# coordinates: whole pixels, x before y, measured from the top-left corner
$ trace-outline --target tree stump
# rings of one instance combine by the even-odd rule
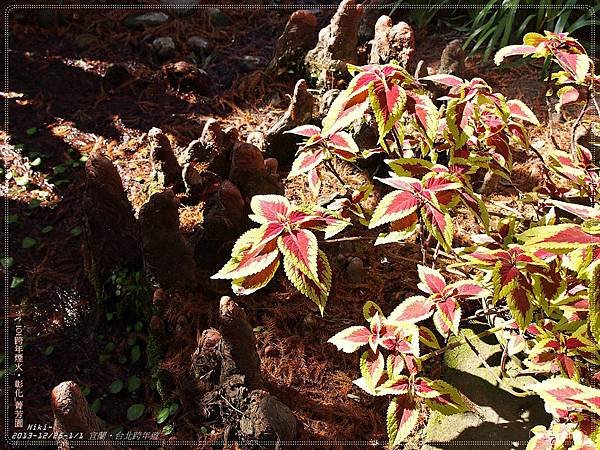
[[[282,34],[277,41],[273,58],[269,64],[269,69],[279,69],[283,71],[290,70],[300,71],[299,62],[303,61],[308,50],[315,45],[317,37],[316,31],[317,21],[316,17],[312,12],[305,10],[298,10],[291,15]]]
[[[289,131],[298,126],[309,123],[312,119],[316,101],[315,97],[307,91],[307,82],[302,78],[296,83],[290,104],[286,112],[280,118],[267,132],[267,145],[265,153],[269,157],[276,158],[280,164],[285,165],[291,164],[295,156],[297,145],[302,140],[298,136],[284,132]]]
[[[90,440],[90,433],[102,431],[101,424],[98,418],[90,408],[85,398],[76,383],[72,381],[66,381],[54,387],[51,393],[51,404],[54,417],[54,425],[53,430],[56,435],[57,445],[60,450],[90,449],[101,450],[112,450],[113,446],[100,444],[96,445],[77,445],[77,440],[69,440],[64,436],[73,433],[83,433],[83,439]]]
[[[375,32],[369,60],[369,64],[386,64],[395,59],[403,68],[408,68],[415,51],[415,46],[414,33],[411,27],[405,22],[400,22],[395,25],[390,17],[384,15],[379,18],[375,25]]]
[[[363,12],[362,6],[358,4],[356,0],[344,0],[340,4],[329,25],[322,29],[319,33],[319,38],[315,47],[306,54],[305,63],[311,78],[316,79],[318,88],[326,86],[328,75],[345,75],[347,63],[355,64],[357,57],[358,30]]]
[[[144,265],[149,277],[160,287],[164,289],[174,289],[184,291],[191,291],[196,287],[197,283],[192,249],[179,230],[179,221],[177,201],[172,190],[167,190],[151,196],[149,200],[141,209],[139,215],[140,222]]]
[[[85,170],[86,180],[83,201],[83,209],[85,221],[84,230],[83,248],[84,262],[87,274],[98,295],[100,296],[104,279],[116,268],[129,265],[135,266],[141,264],[141,250],[139,244],[139,226],[134,216],[133,210],[125,192],[121,179],[116,168],[109,159],[98,153],[93,153],[86,163]]]

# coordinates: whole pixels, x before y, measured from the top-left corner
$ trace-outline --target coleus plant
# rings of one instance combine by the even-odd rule
[[[557,93],[559,100],[557,109],[566,104],[577,102],[588,96],[591,91],[600,87],[600,76],[594,74],[593,62],[582,45],[567,33],[556,33],[545,31],[544,35],[537,33],[529,33],[524,36],[522,45],[512,45],[503,48],[496,53],[494,60],[498,66],[506,57],[516,56],[551,59],[559,65],[562,70],[551,74],[551,77],[560,88]]]
[[[385,150],[390,149],[385,138],[392,132],[397,152],[401,153],[405,135],[411,133],[413,143],[418,146],[423,154],[427,154],[432,149],[437,127],[439,112],[422,85],[395,61],[385,65],[348,66],[350,72],[354,77],[347,88],[336,98],[323,121],[323,131],[344,129],[354,122],[361,120],[369,108],[374,115],[377,126],[380,143]]]
[[[321,178],[320,167],[322,163],[326,163],[331,160],[336,156],[347,161],[354,161],[360,153],[357,145],[351,135],[343,131],[335,131],[331,130],[325,134],[319,127],[312,125],[304,125],[295,128],[287,132],[308,138],[300,147],[296,158],[293,163],[288,177],[291,178],[299,175],[306,174],[308,180],[308,184],[312,192],[316,197],[319,193],[321,184]]]
[[[326,239],[343,230],[349,223],[331,211],[314,206],[294,206],[285,197],[274,195],[257,195],[251,199],[251,209],[253,213],[250,218],[261,226],[249,230],[238,239],[233,248],[231,258],[219,272],[211,277],[215,279],[231,279],[233,292],[240,294],[249,294],[265,286],[274,276],[280,264],[280,257],[282,254],[285,273],[294,286],[301,292],[316,303],[322,313],[327,300],[331,284],[331,270],[326,254],[318,248],[318,241],[312,230],[324,231]]]
[[[570,185],[546,185],[548,198],[535,211],[552,208],[545,219],[537,222],[519,216],[502,218],[492,227],[482,198],[473,192],[472,179],[482,168],[509,177],[515,148],[529,148],[525,123],[539,123],[529,108],[521,102],[504,98],[481,79],[465,80],[445,74],[417,80],[395,63],[384,65],[350,66],[353,79],[331,107],[320,128],[309,124],[291,131],[307,138],[299,150],[291,175],[308,174],[310,188],[317,192],[322,167],[329,168],[334,157],[351,162],[368,156],[345,130],[372,114],[377,124],[380,146],[394,158],[385,161],[393,173],[381,181],[394,189],[385,194],[371,213],[360,205],[370,194],[371,184],[352,191],[347,187],[343,196],[332,201],[327,209],[316,206],[295,206],[280,196],[257,196],[251,201],[252,219],[260,225],[244,234],[235,245],[231,259],[214,278],[232,279],[233,290],[242,295],[259,289],[274,277],[282,256],[285,272],[295,286],[323,310],[331,284],[331,270],[313,232],[324,231],[326,239],[345,228],[352,216],[371,228],[389,224],[390,232],[379,236],[376,243],[400,242],[419,231],[424,248],[432,235],[452,257],[460,253],[464,279],[449,283],[436,267],[419,266],[420,289],[426,294],[408,297],[386,317],[378,306],[368,301],[363,311],[368,325],[344,329],[329,340],[341,350],[350,353],[365,347],[359,361],[361,376],[354,382],[369,394],[392,396],[388,410],[388,433],[391,446],[398,446],[415,427],[422,405],[451,415],[468,409],[459,392],[443,381],[426,378],[421,362],[444,351],[436,336],[464,338],[459,325],[464,304],[474,301],[481,302],[484,314],[504,321],[495,333],[510,358],[520,358],[537,378],[554,377],[529,387],[529,394],[539,393],[556,418],[550,427],[536,430],[530,448],[550,439],[555,448],[583,448],[590,443],[600,445],[589,424],[598,419],[598,392],[588,386],[594,378],[587,366],[599,363],[596,348],[600,340],[600,226],[596,202],[597,170],[587,149],[579,148],[572,155],[556,153],[552,160],[553,169]],[[556,58],[565,72],[554,80],[570,79],[565,86],[596,82],[592,63],[583,77],[584,51],[564,36],[547,34],[543,43],[537,36],[534,55]],[[474,247],[453,249],[452,213],[462,206],[483,226],[483,233],[473,235]],[[450,88],[440,109],[434,105],[424,85],[425,80],[444,84]],[[592,195],[590,205],[568,203],[573,192]],[[572,215],[568,220],[551,214],[555,207]],[[526,54],[532,48],[501,52],[501,55]],[[437,164],[441,154],[447,159],[446,165]],[[508,308],[498,309],[498,303],[505,301]],[[422,356],[423,347],[432,351]]]
[[[328,341],[346,353],[353,353],[362,347],[367,346],[360,359],[361,377],[353,382],[372,396],[392,396],[387,411],[387,428],[390,447],[395,447],[402,443],[416,427],[420,413],[420,404],[424,404],[429,408],[447,415],[464,412],[469,409],[459,392],[451,385],[441,380],[432,380],[421,375],[420,350],[420,343],[429,348],[439,349],[439,343],[429,328],[416,324],[432,314],[422,305],[410,298],[402,303],[386,318],[379,306],[370,301],[365,304],[363,312],[369,326],[352,326],[333,336]]]
[[[441,129],[446,143],[438,146],[438,151],[444,149],[448,151],[451,159],[467,159],[471,157],[471,166],[476,160],[472,157],[485,158],[490,169],[507,178],[512,167],[514,147],[528,149],[529,143],[523,122],[539,125],[537,117],[522,101],[514,99],[508,100],[500,93],[494,93],[491,87],[481,78],[474,78],[468,81],[452,75],[438,74],[422,78],[451,88],[446,97],[441,98],[447,101],[445,115],[441,125]]]

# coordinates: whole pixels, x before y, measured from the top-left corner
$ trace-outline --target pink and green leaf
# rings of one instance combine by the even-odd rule
[[[426,319],[432,315],[434,303],[431,299],[423,296],[412,296],[407,298],[390,313],[388,320],[394,322],[405,322],[416,323]]]
[[[317,266],[316,273],[312,275],[308,275],[303,269],[304,265],[298,264],[298,260],[287,253],[284,257],[284,269],[287,277],[300,292],[314,302],[318,307],[322,315],[331,289],[332,275],[331,269],[326,254],[322,251],[318,249]]]
[[[375,389],[385,370],[385,360],[382,352],[378,351],[374,352],[369,349],[362,354],[360,360],[360,370],[362,376],[371,389]]]
[[[414,400],[407,394],[396,397],[391,401],[387,411],[387,430],[390,448],[394,448],[400,446],[408,437],[415,428],[417,424],[419,415],[417,406]]]

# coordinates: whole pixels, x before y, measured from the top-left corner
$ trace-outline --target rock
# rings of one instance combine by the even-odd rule
[[[465,62],[466,56],[462,46],[462,40],[457,39],[450,42],[442,51],[438,73],[443,74],[451,74],[463,78],[465,71]]]
[[[111,64],[107,69],[104,76],[104,80],[112,87],[117,87],[122,85],[131,79],[131,75],[126,67],[120,64]]]
[[[282,34],[278,39],[275,48],[274,56],[269,64],[269,69],[279,68],[285,70],[293,70],[298,73],[300,70],[299,64],[302,64],[308,50],[316,44],[317,35],[316,31],[317,21],[315,14],[306,10],[298,10],[291,14]]]
[[[181,173],[181,169],[168,138],[159,128],[153,127],[147,134],[150,150],[149,150],[152,166],[152,177],[161,187],[172,187],[179,191],[183,186],[183,182]]]
[[[173,63],[165,64],[163,67],[163,72],[167,77],[171,86],[177,91],[181,90],[188,91],[192,90],[201,95],[206,95],[210,93],[211,83],[208,73],[204,70],[199,68],[195,65],[185,61],[180,61]]]
[[[509,447],[500,441],[524,441],[529,440],[529,429],[538,424],[548,424],[551,418],[544,410],[543,402],[537,397],[517,397],[507,392],[502,385],[498,385],[494,377],[468,345],[464,344],[446,352],[444,356],[445,365],[440,378],[454,386],[467,397],[473,411],[446,416],[434,411],[430,415],[425,432],[425,441],[430,444],[424,448],[431,449],[446,448],[445,443],[451,443],[453,447],[458,447],[462,441],[465,445],[476,440],[481,448],[505,449]],[[494,359],[500,360],[501,346],[496,342],[490,344],[474,337],[475,331],[466,328],[465,332],[483,359],[489,363],[496,374],[500,373],[499,367],[494,367]],[[525,376],[516,378],[520,387],[534,382],[534,378]],[[453,343],[457,338],[452,336],[447,343]],[[506,377],[504,382],[510,382],[510,378]]]
[[[169,37],[160,37],[153,40],[152,46],[156,54],[159,59],[167,59],[174,56],[176,52],[176,47],[173,38]]]
[[[101,294],[105,278],[117,267],[128,266],[139,266],[141,262],[141,250],[139,244],[139,227],[130,203],[117,170],[110,160],[98,153],[92,153],[85,165],[85,187],[82,204],[85,223],[84,228],[83,250],[84,262],[87,274],[97,293]]]
[[[208,17],[213,27],[217,28],[229,26],[231,23],[230,19],[221,9],[212,7],[205,10]]]
[[[583,114],[581,121],[576,127],[574,131],[574,142],[579,145],[588,149],[592,156],[592,160],[595,165],[600,165],[600,121],[593,102]],[[600,101],[597,97],[596,102]]]
[[[170,9],[173,14],[179,16],[183,16],[190,15],[196,8],[194,7],[199,4],[199,0],[160,0],[161,4],[169,6],[177,6]]]
[[[259,131],[256,131],[249,133],[245,141],[259,148],[262,151],[264,151],[266,146],[266,137],[264,133]]]
[[[260,360],[256,348],[256,339],[252,328],[243,309],[229,297],[225,296],[220,299],[218,323],[221,336],[221,351],[223,360],[220,377],[222,381],[235,374],[240,374],[244,376],[246,387],[257,387],[263,382],[260,370]]]
[[[134,28],[151,27],[161,25],[169,20],[169,16],[162,12],[149,12],[140,15],[136,14],[131,15],[125,18],[124,22],[126,26],[130,28]]]
[[[319,33],[318,41],[315,47],[306,54],[305,61],[306,67],[312,78],[317,80],[318,88],[326,85],[328,75],[346,76],[346,63],[356,63],[357,54],[356,50],[358,39],[358,29],[363,11],[362,6],[358,4],[356,0],[343,0],[339,6],[329,25],[322,29]]]
[[[240,421],[240,430],[247,438],[265,440],[275,440],[290,441],[296,436],[297,423],[295,418],[290,409],[276,397],[263,390],[255,390],[250,393],[250,404],[246,410]]]
[[[277,176],[267,172],[262,153],[257,147],[251,144],[243,142],[234,143],[231,160],[231,166],[228,179],[240,188],[243,198],[250,199],[255,195],[264,194],[283,194],[283,187]]]
[[[250,55],[246,55],[241,58],[240,62],[241,68],[244,71],[253,71],[258,69],[262,64],[262,59],[259,57]]]
[[[150,322],[149,327],[152,333],[157,334],[163,334],[165,330],[164,324],[162,320],[159,316],[155,315],[154,314],[151,318]]]
[[[296,83],[292,99],[287,111],[267,132],[267,145],[265,152],[267,156],[276,158],[280,164],[286,165],[292,162],[295,155],[297,144],[303,140],[299,137],[285,132],[290,130],[298,126],[309,123],[312,119],[315,102],[314,96],[308,92],[306,80],[302,79]]]
[[[478,193],[482,195],[490,195],[497,192],[499,181],[500,183],[500,175],[492,171],[487,171],[484,176],[483,181],[479,189],[478,188]]]
[[[404,68],[408,67],[414,53],[415,49],[414,33],[411,27],[405,22],[399,22],[395,25],[390,17],[384,15],[379,18],[375,25],[375,32],[369,59],[369,64],[386,64],[395,59]]]
[[[140,210],[139,217],[141,228],[143,256],[146,271],[152,280],[160,287],[164,289],[175,289],[183,291],[191,291],[196,287],[197,283],[192,249],[179,231],[179,221],[177,200],[172,190],[167,190],[151,196],[149,200]]]
[[[360,123],[355,131],[355,141],[359,148],[364,149],[373,149],[379,146],[379,136],[377,127],[376,123],[372,120],[365,120]]]
[[[84,50],[90,47],[98,41],[97,37],[91,34],[85,33],[84,34],[78,35],[75,40],[75,43],[78,50]]]
[[[366,273],[362,259],[357,257],[353,257],[349,262],[346,268],[346,276],[349,282],[357,284],[365,281],[366,277]]]
[[[195,51],[193,52],[208,53],[212,47],[209,41],[199,36],[192,36],[187,40],[187,44],[191,50]]]
[[[73,436],[82,433],[85,438],[89,438],[90,433],[95,433],[103,431],[101,427],[101,422],[95,414],[90,408],[82,392],[74,381],[67,381],[61,383],[52,389],[51,396],[51,404],[54,417],[54,422],[53,431],[56,438],[59,450],[67,450],[84,448],[86,447],[77,444],[78,439],[68,439],[69,435]],[[92,447],[98,450],[110,450],[114,448],[110,445],[103,445],[100,441]]]

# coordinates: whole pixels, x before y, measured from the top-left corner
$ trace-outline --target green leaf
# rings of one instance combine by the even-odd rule
[[[144,404],[133,404],[128,408],[127,413],[127,419],[130,421],[134,421],[140,418],[143,414],[145,410],[145,408]]]
[[[45,227],[41,230],[41,233],[46,234],[50,233],[53,229],[53,226],[51,225],[49,225]]]
[[[52,354],[54,350],[54,346],[52,345],[50,345],[46,347],[43,352],[44,354],[44,355],[48,356]]]
[[[35,167],[40,165],[42,161],[40,157],[38,157],[31,161],[30,164],[31,166]]]
[[[140,345],[136,345],[131,348],[131,362],[134,363],[138,361],[141,356],[141,350],[139,346]]]
[[[174,430],[174,426],[171,424],[169,424],[164,427],[163,426],[162,433],[165,435],[170,435]]]
[[[143,328],[143,326],[142,322],[139,322],[139,321],[134,324],[134,330],[137,332],[141,332]]]
[[[37,243],[36,239],[29,237],[25,237],[22,241],[22,248],[25,249],[29,249],[35,246]]]
[[[95,413],[99,413],[98,412],[100,409],[102,404],[102,400],[100,398],[96,398],[98,399],[95,399],[91,406],[91,410]]]
[[[0,259],[0,263],[5,270],[11,268],[14,264],[14,258],[12,257],[10,257],[6,256],[8,257],[3,257]]]
[[[169,405],[169,414],[172,415],[176,413],[176,412],[179,408],[179,404],[177,403],[173,403]]]
[[[123,388],[124,384],[122,380],[115,380],[110,384],[108,389],[110,393],[115,394],[119,393]]]
[[[15,276],[12,279],[10,288],[15,289],[21,286],[24,281],[24,278]]]
[[[25,130],[25,131],[28,136],[32,136],[36,134],[38,130],[37,129],[36,127],[32,127]]]
[[[161,424],[165,422],[168,418],[170,414],[169,408],[167,407],[163,408],[162,408],[157,415],[156,420],[158,424]]]
[[[53,168],[53,173],[56,175],[64,173],[66,170],[66,168],[62,165],[58,165]]]
[[[73,236],[79,236],[82,232],[82,228],[78,226],[71,229],[70,234]]]
[[[141,382],[140,378],[134,375],[134,376],[129,377],[128,381],[127,388],[129,392],[133,392],[141,387]]]

